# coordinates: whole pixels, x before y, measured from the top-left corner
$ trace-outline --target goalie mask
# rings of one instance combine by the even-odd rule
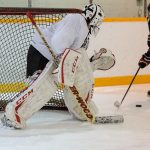
[[[87,4],[82,12],[83,17],[84,16],[89,27],[90,33],[91,35],[95,36],[97,35],[100,28],[100,26],[104,18],[104,12],[101,7],[100,5],[93,4],[89,4],[88,6]]]

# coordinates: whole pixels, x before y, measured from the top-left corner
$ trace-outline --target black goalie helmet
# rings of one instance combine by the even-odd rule
[[[100,26],[104,18],[104,12],[100,5],[92,4],[88,4],[90,5],[86,5],[82,12],[82,14],[85,18],[90,31],[90,34],[95,36],[97,35],[100,28]]]

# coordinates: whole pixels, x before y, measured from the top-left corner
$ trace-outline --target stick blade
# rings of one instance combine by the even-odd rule
[[[114,116],[97,116],[95,119],[95,123],[97,124],[101,124],[114,123],[123,123],[124,121],[124,117],[121,115],[116,115]]]
[[[117,106],[115,107],[119,108],[121,104],[117,101],[115,101],[114,106]]]

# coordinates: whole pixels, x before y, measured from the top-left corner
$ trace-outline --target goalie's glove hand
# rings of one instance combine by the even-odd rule
[[[103,48],[102,48],[97,52],[95,52],[95,53],[90,59],[91,64],[94,71],[97,70],[107,70],[113,67],[115,63],[115,57],[110,50]]]
[[[143,54],[138,64],[140,68],[144,68],[150,64],[150,55],[148,55],[148,51],[147,53]],[[149,49],[149,51],[150,51],[150,50]]]

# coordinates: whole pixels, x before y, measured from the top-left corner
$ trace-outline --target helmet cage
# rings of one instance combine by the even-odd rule
[[[91,34],[95,36],[96,36],[100,28],[100,24],[101,25],[104,18],[104,13],[101,7],[101,6],[93,4],[92,4],[85,6],[85,9],[83,11],[83,15],[85,18],[89,27],[90,33]]]

